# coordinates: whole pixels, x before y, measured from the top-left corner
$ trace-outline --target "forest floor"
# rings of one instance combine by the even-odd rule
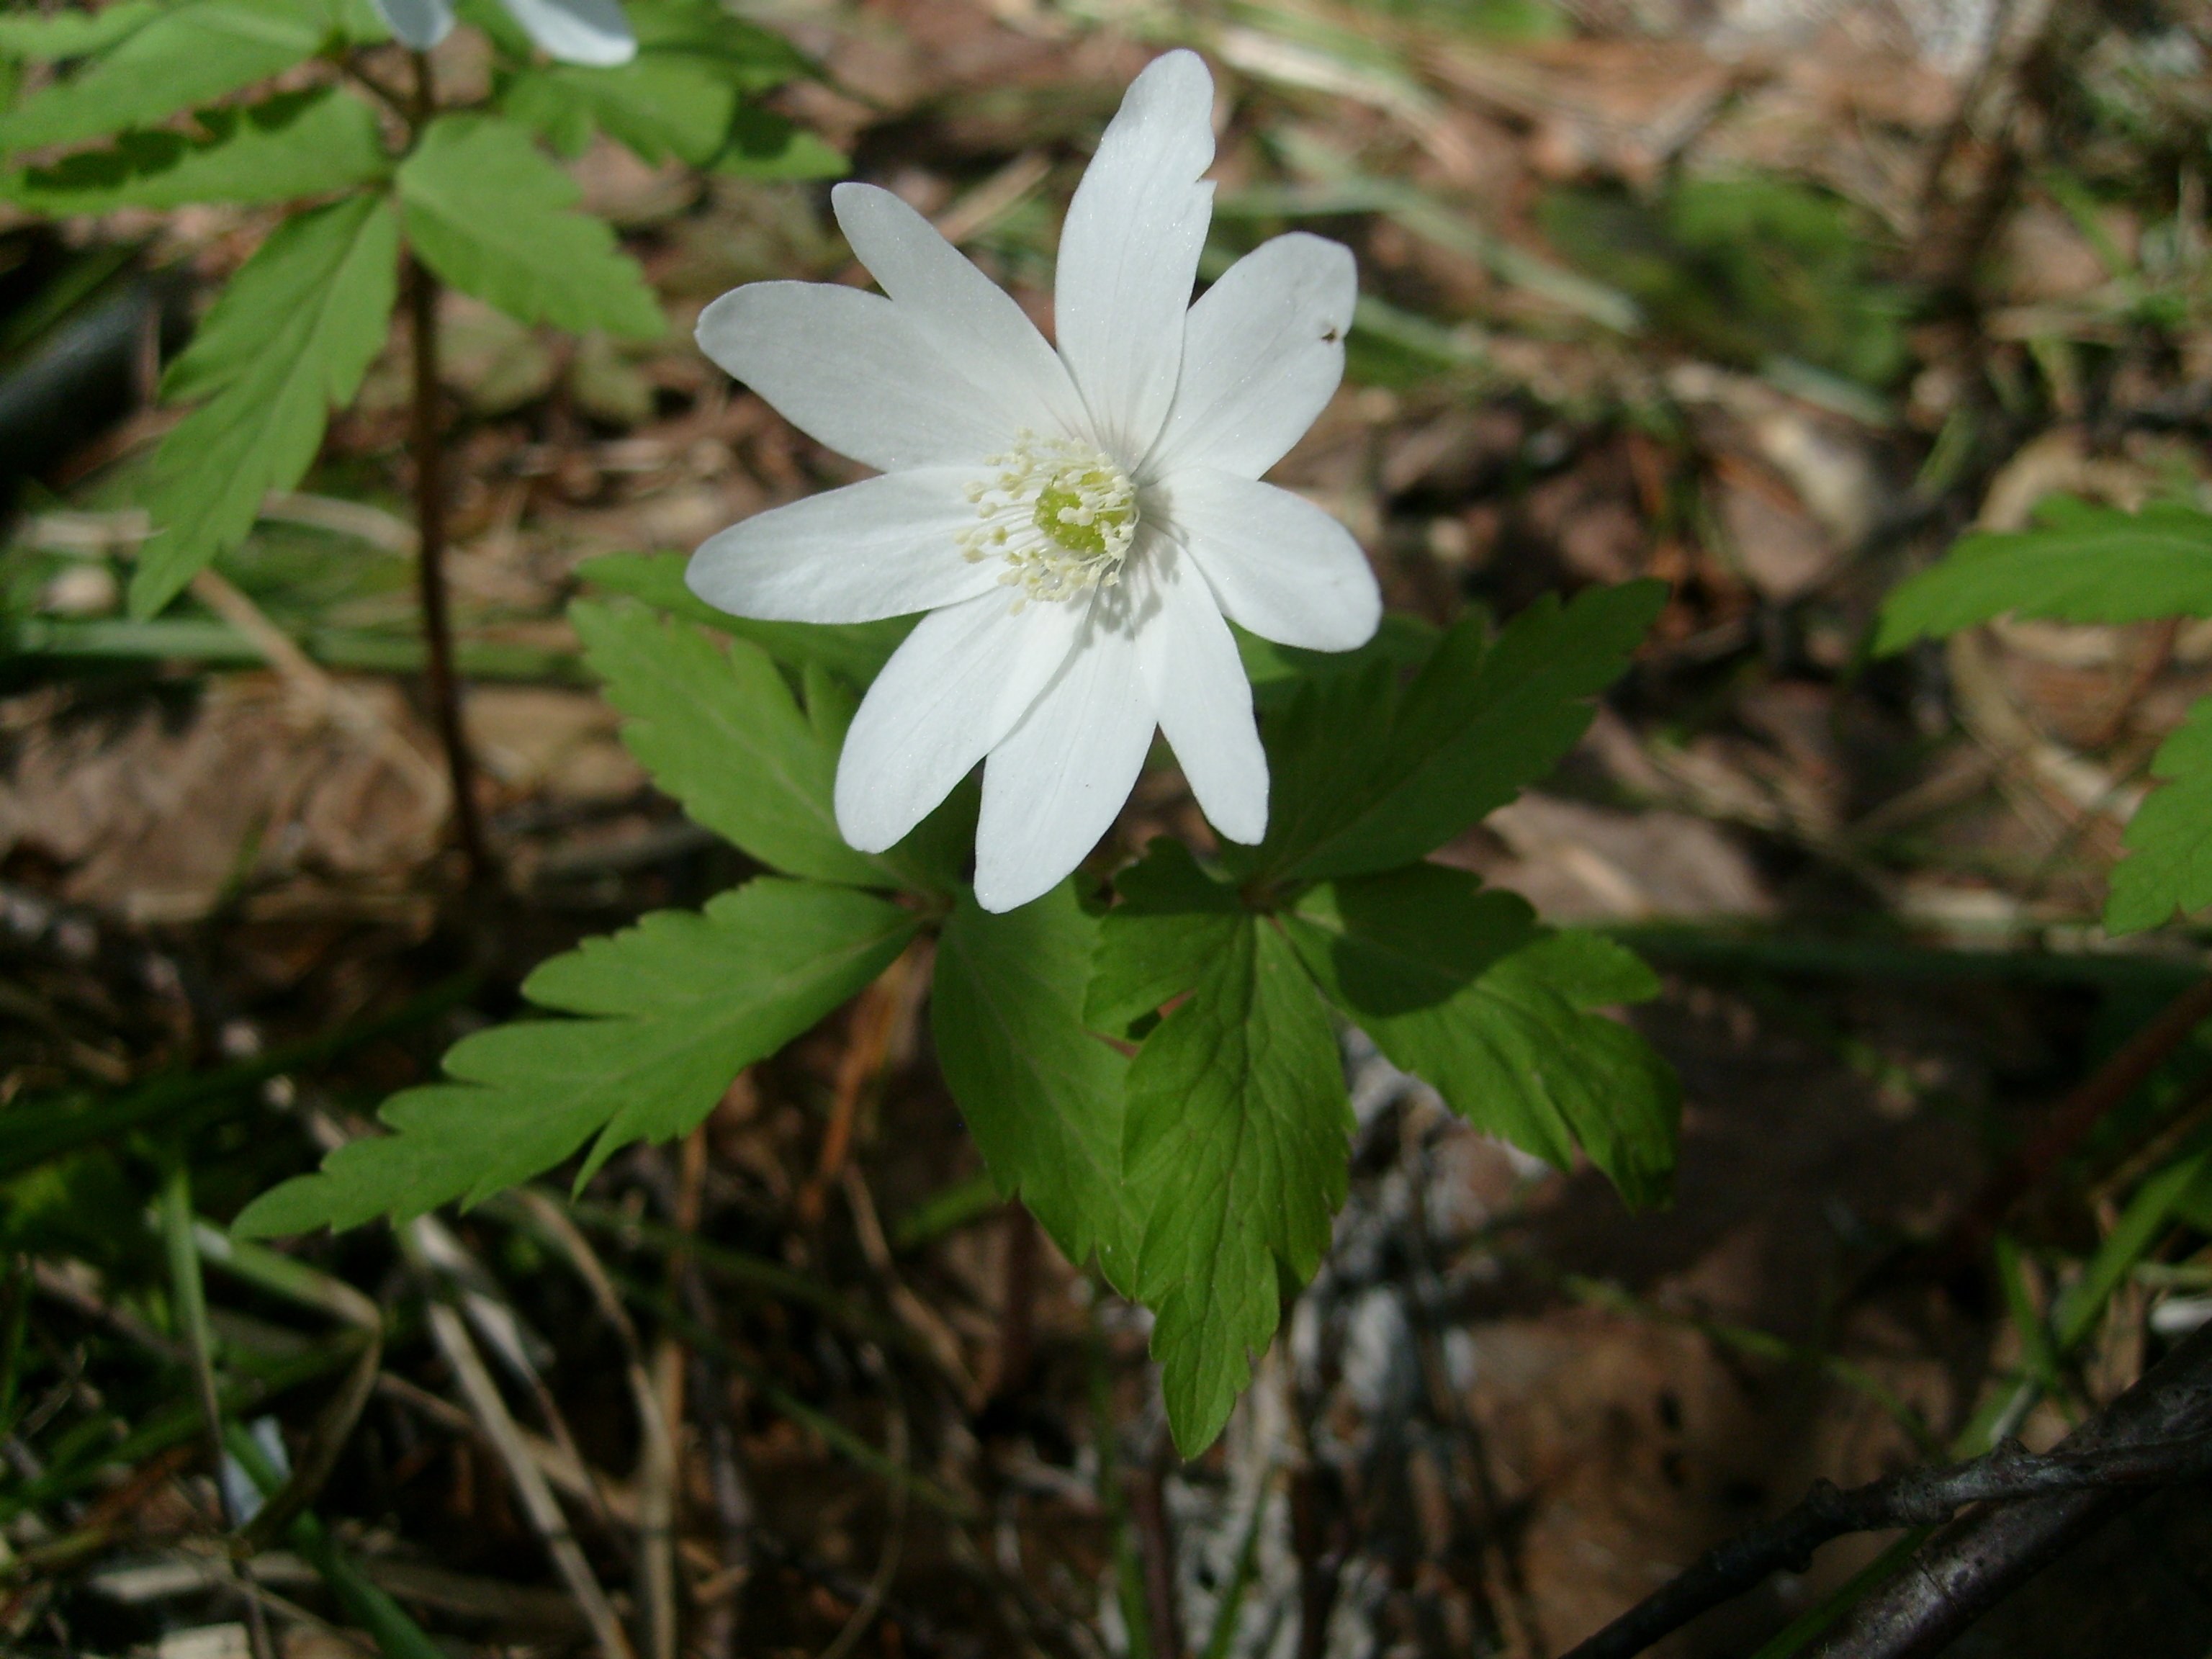
[[[1970,526],[2017,527],[2052,492],[2124,504],[2212,488],[2212,284],[2204,221],[2208,15],[2180,0],[2102,14],[2026,1],[1305,0],[1183,7],[1008,0],[751,7],[827,66],[783,104],[928,215],[1044,320],[1057,216],[1120,88],[1163,43],[1199,46],[1223,87],[1216,243],[1229,253],[1294,226],[1351,243],[1366,295],[1343,392],[1277,475],[1354,527],[1395,606],[1435,619],[1648,574],[1674,594],[1652,641],[1565,768],[1444,855],[1648,953],[1667,990],[1632,1018],[1682,1073],[1687,1101],[1674,1204],[1633,1216],[1592,1172],[1554,1173],[1473,1132],[1371,1053],[1349,1056],[1360,1129],[1338,1243],[1216,1450],[1174,1465],[1144,1358],[1145,1325],[996,1200],[928,1060],[918,973],[890,979],[739,1084],[689,1141],[618,1157],[574,1201],[552,1184],[398,1240],[385,1228],[289,1247],[304,1280],[250,1262],[210,1278],[214,1321],[298,1454],[354,1348],[332,1343],[362,1295],[404,1311],[320,1510],[334,1539],[452,1654],[593,1652],[594,1634],[514,1486],[514,1446],[561,1494],[585,1565],[647,1655],[1553,1656],[1817,1477],[1862,1481],[1939,1449],[2020,1356],[2002,1302],[1894,1267],[1900,1246],[1943,1237],[2049,1103],[2197,971],[2189,943],[2110,946],[2094,921],[2153,746],[2212,680],[2212,625],[2094,629],[2013,623],[1880,661],[1865,649],[1881,596]],[[821,189],[653,170],[604,145],[578,168],[682,324],[657,346],[559,345],[465,301],[450,301],[463,665],[504,891],[461,906],[442,782],[414,683],[400,341],[299,494],[163,620],[123,622],[117,573],[144,531],[133,489],[164,413],[142,410],[25,490],[0,567],[13,652],[0,666],[0,1100],[82,1090],[129,1107],[187,1075],[216,1079],[123,1139],[5,1173],[10,1467],[0,1645],[26,1654],[243,1655],[247,1630],[153,1296],[152,1130],[189,1129],[198,1211],[224,1219],[516,1001],[535,962],[653,907],[699,902],[748,867],[646,787],[562,617],[594,554],[690,547],[737,518],[855,477],[696,353],[689,319],[738,282],[848,270]],[[2193,1051],[2029,1195],[2015,1284],[2046,1299],[2112,1227],[2113,1184],[2192,1110],[2212,1054]],[[2150,1344],[2206,1316],[2196,1263],[2153,1261],[2123,1284],[2064,1397],[2022,1426],[2034,1445],[2136,1376]],[[8,258],[65,269],[114,248],[214,278],[244,258],[260,219],[198,211],[109,217],[72,238],[0,219]],[[1676,1657],[1748,1654],[1868,1559],[1875,1539],[1840,1545],[1660,1650]],[[305,1563],[275,1555],[252,1589],[291,1659],[356,1653]],[[504,1441],[419,1310],[424,1281],[456,1282],[521,1433]],[[1172,772],[1150,775],[1098,863],[1201,823]],[[2212,1601],[2185,1563],[2131,1651],[2203,1653]],[[2049,1623],[2007,1652],[2077,1652]]]

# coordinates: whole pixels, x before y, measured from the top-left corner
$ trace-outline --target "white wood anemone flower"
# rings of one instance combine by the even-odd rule
[[[630,62],[636,52],[635,38],[617,0],[501,0],[501,3],[536,45],[557,61],[593,67],[611,67]],[[438,45],[455,25],[455,0],[372,0],[376,9],[404,46],[424,52]]]
[[[848,183],[833,195],[838,222],[884,295],[842,285],[763,282],[724,295],[702,313],[696,336],[706,353],[814,439],[883,475],[745,519],[703,544],[688,568],[692,591],[723,611],[755,618],[844,624],[927,611],[869,690],[845,739],[834,790],[840,832],[863,852],[891,847],[984,761],[974,888],[986,909],[1009,910],[1049,890],[1091,851],[1127,800],[1158,727],[1212,825],[1231,841],[1258,842],[1267,828],[1268,779],[1248,681],[1225,617],[1277,643],[1334,652],[1362,645],[1379,622],[1380,592],[1361,550],[1343,526],[1297,495],[1257,481],[1304,434],[1338,387],[1357,287],[1350,251],[1307,234],[1284,234],[1249,254],[1190,303],[1212,204],[1212,80],[1199,57],[1180,50],[1155,59],[1133,83],[1074,196],[1063,228],[1055,281],[1056,352],[1014,302],[895,195]]]

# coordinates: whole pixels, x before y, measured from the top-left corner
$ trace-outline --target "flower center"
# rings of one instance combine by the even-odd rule
[[[1067,438],[1041,439],[1026,430],[1018,434],[1010,451],[985,459],[996,476],[968,485],[967,498],[976,506],[979,521],[959,538],[963,556],[971,562],[998,557],[1008,567],[1000,576],[1000,584],[1023,589],[1012,609],[1018,613],[1030,600],[1063,601],[1096,587],[1117,586],[1139,519],[1136,487],[1116,463],[1095,448]]]

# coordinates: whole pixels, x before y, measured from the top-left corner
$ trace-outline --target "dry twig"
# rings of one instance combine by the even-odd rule
[[[432,1334],[479,1426],[497,1454],[534,1529],[538,1533],[562,1579],[592,1629],[604,1659],[634,1659],[633,1651],[614,1610],[592,1571],[547,1483],[458,1313],[446,1302],[433,1300],[428,1310]]]

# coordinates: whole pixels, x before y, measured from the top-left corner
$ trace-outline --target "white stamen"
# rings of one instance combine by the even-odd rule
[[[1018,613],[1030,600],[1061,601],[1098,586],[1116,586],[1139,521],[1135,486],[1115,461],[1086,445],[1066,438],[1042,439],[1024,429],[1006,453],[988,458],[983,465],[998,470],[995,477],[968,484],[965,496],[977,509],[979,522],[959,537],[963,556],[971,562],[998,556],[1008,564],[999,581],[1024,590],[1012,608]]]

